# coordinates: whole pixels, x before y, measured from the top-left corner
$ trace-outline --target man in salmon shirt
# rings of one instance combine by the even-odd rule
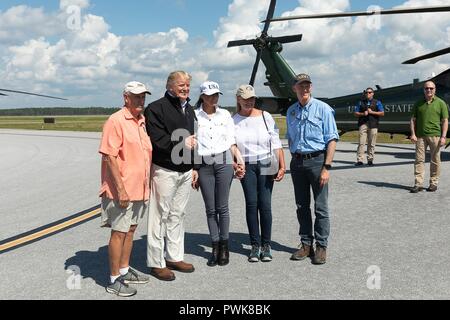
[[[138,292],[128,284],[143,284],[148,282],[149,278],[138,273],[129,266],[129,262],[133,244],[133,237],[139,221],[144,215],[148,208],[150,192],[149,179],[152,160],[152,146],[146,130],[145,119],[142,113],[144,109],[146,94],[151,94],[144,84],[134,81],[126,85],[123,93],[124,101],[124,108],[112,115],[104,125],[101,143],[99,151],[102,155],[102,169],[101,173],[102,183],[100,194],[102,198],[102,205],[101,226],[111,228],[112,230],[109,244],[110,282],[106,288],[107,292],[123,297],[133,296]]]

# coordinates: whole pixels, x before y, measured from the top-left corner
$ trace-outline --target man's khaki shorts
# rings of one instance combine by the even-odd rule
[[[139,220],[143,218],[148,209],[149,201],[145,201],[130,202],[127,209],[121,208],[118,201],[112,200],[102,196],[101,211],[101,227],[105,227],[110,228],[115,231],[126,233],[130,230],[131,226],[138,226]]]

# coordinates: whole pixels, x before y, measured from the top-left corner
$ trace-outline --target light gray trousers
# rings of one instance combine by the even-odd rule
[[[208,226],[210,233],[212,242],[216,242],[229,239],[229,226],[230,222],[229,205],[228,207],[230,189],[234,174],[234,172],[232,164],[214,164],[210,165],[203,165],[199,171],[199,183],[205,205]]]

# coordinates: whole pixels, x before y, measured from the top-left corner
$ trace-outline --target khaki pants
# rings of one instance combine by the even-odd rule
[[[172,262],[184,261],[184,235],[185,231],[184,227],[185,209],[189,199],[192,179],[192,171],[185,173],[181,173],[169,170],[153,165],[151,172],[151,191],[149,208],[148,227],[147,265],[152,268],[165,268],[166,264],[165,259]]]
[[[441,150],[440,143],[440,137],[425,137],[421,138],[418,138],[416,145],[415,176],[415,186],[422,187],[424,182],[425,168],[425,162],[426,150],[429,145],[430,148],[431,159],[430,166],[430,184],[437,186],[439,182],[440,170],[440,163],[441,165],[440,154]]]
[[[357,151],[357,162],[363,162],[364,156],[364,148],[367,141],[367,160],[372,162],[374,158],[375,148],[377,138],[378,128],[370,129],[367,124],[364,124],[359,127],[359,145]]]

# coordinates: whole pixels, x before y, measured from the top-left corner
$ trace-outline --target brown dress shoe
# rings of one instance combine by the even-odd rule
[[[194,265],[183,262],[185,261],[176,262],[166,261],[166,265],[169,269],[178,271],[184,273],[191,273],[195,271]]]
[[[316,248],[315,256],[314,257],[312,263],[316,265],[322,265],[326,263],[326,247],[323,247],[319,245],[317,245]]]
[[[302,243],[300,249],[293,253],[292,257],[291,255],[291,260],[298,261],[306,259],[307,257],[311,257],[314,256],[314,250],[312,246],[309,246]]]
[[[426,190],[429,192],[436,192],[438,187],[437,186],[437,185],[430,184],[429,188]]]
[[[160,280],[165,281],[171,281],[175,280],[175,276],[174,273],[167,268],[151,268],[150,274]]]

